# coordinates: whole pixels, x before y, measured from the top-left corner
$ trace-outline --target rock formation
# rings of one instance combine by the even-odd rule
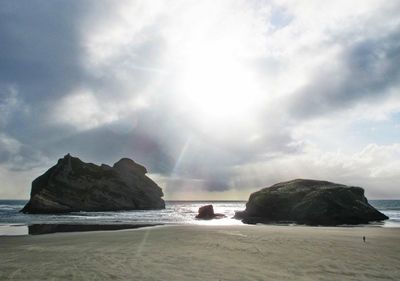
[[[86,163],[77,158],[73,157],[68,154],[63,158],[58,160],[58,163],[33,181],[31,191],[30,200],[21,211],[25,213],[60,213],[80,211],[108,211],[125,210],[162,209],[166,207],[163,198],[162,200],[163,193],[161,189],[158,185],[145,175],[147,172],[146,168],[136,163],[132,160],[125,158],[115,163],[113,167],[103,164],[100,166],[90,163]]]
[[[381,221],[388,218],[369,204],[364,194],[364,190],[359,187],[350,186],[324,181],[297,179],[291,181],[279,183],[263,189],[251,194],[244,211],[236,213],[235,218],[241,219],[245,223],[262,223],[293,222],[301,224],[314,225],[329,225],[354,224],[364,224],[373,221]]]
[[[206,205],[201,207],[200,207],[198,211],[198,215],[196,215],[196,218],[199,219],[209,219],[222,218],[226,217],[224,214],[214,213],[213,205]]]

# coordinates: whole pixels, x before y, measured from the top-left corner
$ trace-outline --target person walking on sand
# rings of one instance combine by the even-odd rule
[[[363,237],[363,241],[365,244],[366,240],[366,237],[364,235]]]

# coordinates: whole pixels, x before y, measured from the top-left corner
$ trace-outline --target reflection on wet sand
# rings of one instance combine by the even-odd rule
[[[29,235],[35,235],[55,233],[62,232],[71,232],[94,231],[102,231],[113,230],[134,229],[143,227],[147,227],[154,226],[162,224],[138,224],[134,225],[124,224],[34,224],[28,226],[28,231]]]

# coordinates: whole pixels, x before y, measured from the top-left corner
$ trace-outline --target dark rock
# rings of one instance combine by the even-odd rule
[[[198,215],[196,215],[196,218],[199,219],[211,219],[222,218],[227,217],[223,214],[214,213],[213,205],[206,205],[201,207],[200,207],[198,211]]]
[[[90,163],[83,162],[78,158],[73,157],[68,154],[63,159],[59,159],[57,164],[51,168],[32,182],[32,186],[30,200],[21,211],[25,213],[60,213],[80,211],[106,211],[146,209],[161,209],[165,208],[164,200],[162,200],[163,193],[161,189],[158,185],[145,175],[147,171],[146,168],[125,157],[119,161],[112,167],[104,164],[100,166]]]
[[[291,181],[279,183],[251,194],[244,211],[236,212],[235,218],[240,219],[245,223],[251,224],[258,223],[267,223],[292,222],[300,224],[315,225],[324,225],[359,224],[364,224],[374,221],[381,221],[389,218],[381,213],[369,204],[364,194],[364,190],[359,187],[350,186],[324,181],[297,179]]]

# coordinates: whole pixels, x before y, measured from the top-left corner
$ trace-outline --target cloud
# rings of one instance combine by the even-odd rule
[[[101,125],[110,123],[118,119],[118,118],[112,110],[108,110],[101,105],[93,94],[93,93],[83,90],[81,90],[64,97],[61,100],[54,109],[52,121],[56,123],[64,123],[75,127],[80,130],[86,130],[97,127]]]
[[[13,171],[20,170],[27,186],[32,179],[32,171],[45,170],[60,157],[69,152],[86,161],[112,163],[123,157],[130,157],[143,164],[174,192],[199,192],[226,192],[264,186],[277,179],[307,175],[364,183],[378,196],[395,192],[387,178],[397,182],[395,159],[389,158],[386,166],[378,159],[397,143],[396,135],[391,132],[395,116],[400,111],[399,88],[399,4],[376,1],[336,1],[332,3],[279,1],[141,1],[29,2],[2,1],[0,5],[0,36],[2,43],[0,50],[0,179],[16,175]],[[371,160],[367,167],[345,154],[357,158],[361,148],[372,143],[376,145],[375,152],[368,150]],[[366,133],[373,126],[379,126],[384,138]],[[342,150],[340,164],[335,164],[332,156],[338,150]],[[374,177],[363,177],[363,169],[374,169]],[[326,155],[330,160],[317,162],[319,155]],[[6,193],[20,195],[17,188]],[[345,162],[355,164],[343,169]]]
[[[398,187],[400,183],[399,175],[400,143],[395,143],[388,145],[384,145],[370,144],[353,153],[348,153],[338,150],[334,152],[327,152],[312,144],[307,144],[303,153],[295,155],[288,155],[275,158],[268,162],[260,163],[260,162],[238,167],[236,171],[236,175],[232,177],[235,188],[252,187],[248,190],[254,190],[271,185],[277,182],[288,180],[294,178],[308,178],[323,179],[351,185],[361,186],[367,189],[367,195],[373,198],[397,198],[400,194]]]
[[[293,96],[292,111],[296,118],[302,117],[307,118],[328,114],[333,111],[342,110],[354,106],[354,104],[367,99],[371,100],[382,99],[388,96],[388,91],[394,88],[399,89],[400,85],[400,71],[398,67],[400,63],[400,40],[400,32],[397,31],[393,33],[375,38],[368,38],[350,45],[343,48],[335,58],[336,62],[324,65],[321,68],[311,79],[309,83]]]
[[[23,4],[10,1],[2,1],[0,9],[0,32],[2,40],[2,47],[0,51],[1,62],[0,73],[0,78],[3,83],[12,83],[18,85],[19,90],[23,95],[26,102],[36,104],[44,101],[40,98],[54,99],[64,94],[65,90],[77,83],[82,79],[83,74],[80,67],[80,47],[78,43],[79,38],[77,32],[80,17],[85,8],[84,4],[71,3],[66,1],[58,3],[44,3],[40,1],[32,1]]]
[[[18,92],[15,86],[8,84],[0,84],[0,124],[1,128],[5,128],[9,121],[17,112],[20,114],[26,113],[28,111],[28,107],[22,102],[18,96]]]

